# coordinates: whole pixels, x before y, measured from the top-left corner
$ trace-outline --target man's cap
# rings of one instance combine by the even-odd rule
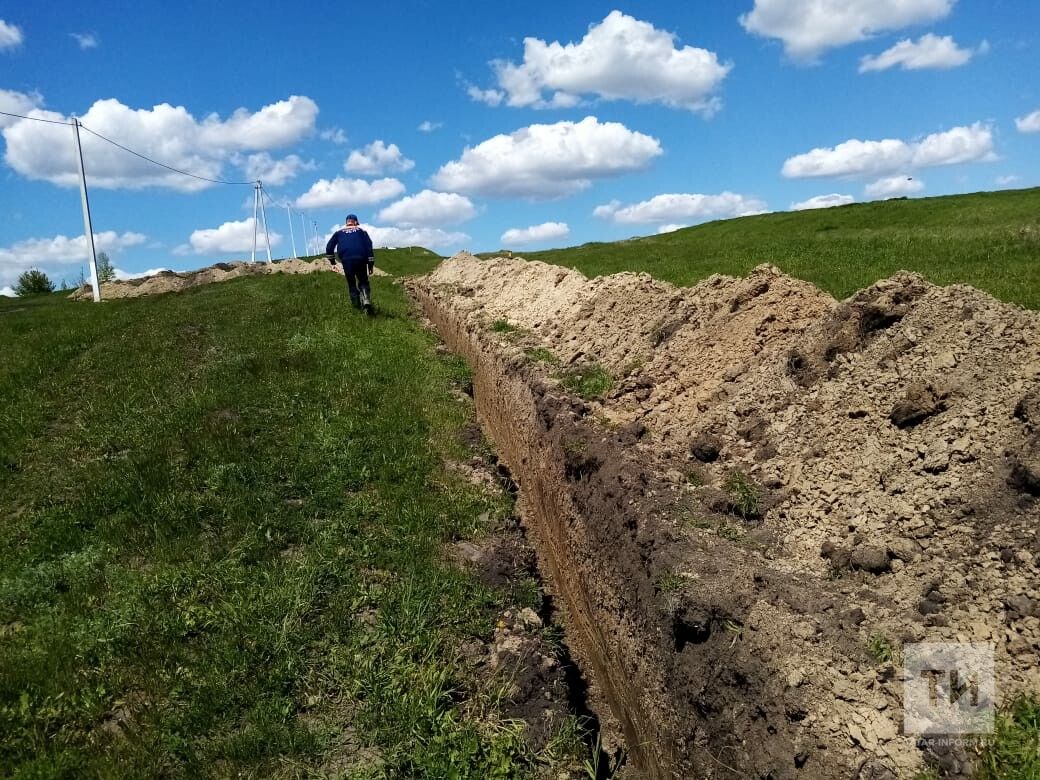
[[[346,221],[359,221],[357,216],[354,214],[348,214],[346,217]]]

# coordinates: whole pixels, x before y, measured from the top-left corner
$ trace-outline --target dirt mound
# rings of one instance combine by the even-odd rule
[[[291,274],[305,274],[330,271],[342,274],[342,265],[333,266],[321,260],[309,261],[292,259],[276,261],[271,263],[256,263],[241,261],[227,263],[223,262],[195,271],[185,272],[163,271],[145,278],[105,283],[101,286],[102,300],[126,298],[175,292],[200,285],[230,280],[238,277],[276,273]],[[92,286],[88,283],[67,296],[73,300],[93,300]],[[387,275],[377,267],[373,272],[374,276]]]
[[[551,468],[541,460],[556,457],[569,502],[554,519],[543,495],[523,501],[557,539],[539,546],[539,555],[559,559],[549,576],[572,590],[569,615],[588,610],[608,628],[585,627],[585,660],[618,691],[609,697],[632,738],[655,743],[666,758],[650,772],[693,771],[699,776],[893,776],[913,773],[923,759],[913,736],[902,735],[902,686],[897,669],[902,642],[990,642],[995,646],[999,697],[1040,689],[1040,605],[1035,598],[1040,582],[1040,317],[965,286],[939,287],[903,272],[841,302],[766,265],[742,279],[717,276],[683,290],[636,273],[589,280],[576,272],[536,262],[459,255],[442,264],[416,288],[429,314],[469,350],[471,362],[501,361],[496,393],[512,378],[537,389],[547,366],[531,360],[535,349],[555,355],[559,373],[594,363],[611,373],[614,385],[599,398],[541,415],[542,434],[511,430],[516,421],[498,421],[496,442],[524,435],[527,447],[514,446],[511,466],[523,493],[539,483],[530,473]],[[928,748],[948,777],[971,771],[967,754]],[[561,390],[551,378],[532,403],[542,407]],[[568,584],[567,565],[591,582]],[[572,420],[568,440],[559,439],[563,418]],[[490,327],[502,319],[520,330]]]

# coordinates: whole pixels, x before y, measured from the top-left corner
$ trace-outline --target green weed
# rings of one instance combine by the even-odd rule
[[[891,641],[884,635],[880,633],[873,633],[869,638],[867,642],[867,650],[877,663],[884,665],[888,665],[892,663],[895,657],[895,650]]]
[[[741,471],[732,471],[727,476],[723,484],[723,488],[731,497],[733,504],[733,511],[741,518],[747,520],[758,518],[761,513],[759,490],[751,479]]]
[[[584,399],[595,399],[602,398],[611,388],[613,384],[613,379],[607,371],[596,363],[567,369],[561,373],[560,378],[564,387]]]

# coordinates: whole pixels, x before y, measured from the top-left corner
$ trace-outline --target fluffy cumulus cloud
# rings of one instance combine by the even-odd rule
[[[630,130],[619,122],[600,123],[596,117],[590,116],[578,122],[561,122],[554,124],[535,124],[506,135],[498,135],[464,151],[460,159],[445,164],[431,179],[431,185],[438,190],[499,197],[519,196],[535,199],[561,197],[586,189],[594,179],[602,179],[646,168],[654,158],[662,153],[660,142],[653,137]]]
[[[405,192],[405,185],[395,178],[384,178],[369,182],[361,179],[347,179],[338,177],[332,180],[320,179],[311,186],[309,190],[296,200],[296,206],[301,209],[340,208],[353,208],[370,205],[399,196]]]
[[[404,172],[413,168],[416,163],[404,156],[396,144],[391,143],[388,147],[382,140],[377,140],[360,150],[352,150],[345,163],[345,170],[350,173],[362,175],[378,175],[388,172]]]
[[[84,236],[68,237],[63,234],[50,238],[28,239],[0,249],[0,285],[14,284],[20,274],[32,267],[61,273],[61,267],[81,264],[87,260],[89,250]],[[113,230],[94,234],[95,251],[112,254],[146,243],[146,235],[134,232],[117,233]]]
[[[471,240],[470,236],[461,232],[449,232],[439,228],[425,227],[397,227],[365,226],[372,240],[375,247],[392,247],[419,246],[432,249],[441,249],[451,247],[459,247]]]
[[[596,207],[594,216],[625,224],[649,224],[658,223],[682,226],[711,219],[729,218],[761,213],[767,209],[766,203],[756,198],[729,192],[714,195],[696,194],[662,194],[641,202],[625,206],[616,201]]]
[[[0,111],[14,114],[29,115],[33,111],[42,107],[44,98],[38,93],[28,94],[10,90],[0,89]],[[23,120],[7,116],[0,116],[0,130]]]
[[[497,89],[468,88],[471,98],[493,105],[503,103],[516,107],[554,108],[575,106],[583,95],[589,95],[608,100],[626,100],[642,103],[654,102],[711,115],[719,106],[719,98],[713,94],[733,66],[721,63],[714,52],[689,46],[677,47],[675,35],[615,10],[601,22],[590,26],[584,38],[578,43],[547,42],[533,37],[524,39],[524,58],[521,64],[500,60],[491,62],[497,78]]]
[[[473,218],[477,214],[473,203],[466,197],[458,194],[424,190],[418,194],[405,197],[381,210],[378,216],[379,221],[407,227],[442,224],[457,224]]]
[[[162,163],[208,178],[224,178],[224,166],[239,154],[268,151],[294,143],[312,132],[319,107],[308,97],[293,96],[251,112],[240,108],[225,119],[213,114],[197,120],[185,107],[161,104],[148,109],[133,109],[112,98],[95,102],[80,119],[85,127]],[[17,172],[29,178],[43,180],[65,187],[78,187],[78,174],[70,128],[19,119],[1,130],[6,142],[5,161]],[[187,192],[205,189],[212,184],[168,171],[120,149],[87,132],[81,133],[84,156],[91,186],[111,189],[124,188],[162,187]],[[27,113],[31,117],[69,122],[69,117],[38,108]]]
[[[909,39],[902,40],[878,55],[869,55],[860,59],[859,73],[884,70],[898,66],[905,70],[936,69],[948,69],[958,67],[967,63],[975,53],[972,49],[964,49],[959,47],[951,36],[940,37],[930,33],[923,36],[916,42]]]
[[[22,44],[23,40],[23,35],[22,31],[18,26],[0,19],[0,51],[2,51],[16,48]]]
[[[178,253],[183,255],[188,251],[198,254],[210,254],[251,252],[253,247],[255,223],[256,246],[258,251],[266,251],[266,242],[262,222],[254,223],[254,218],[250,217],[245,220],[226,222],[216,228],[203,229],[192,231],[187,247],[180,247]],[[283,238],[280,234],[270,231],[269,236],[272,247],[278,245]]]
[[[1033,133],[1040,132],[1040,110],[1037,110],[1023,117],[1016,118],[1015,122],[1017,130],[1022,133]]]
[[[784,176],[790,178],[825,177],[879,177],[922,168],[963,163],[995,160],[992,129],[987,125],[978,122],[972,125],[953,128],[948,131],[929,135],[920,140],[911,142],[895,139],[872,141],[850,140],[831,148],[818,148],[785,161],[782,170]]]
[[[804,201],[792,203],[790,209],[794,211],[828,208],[838,206],[847,205],[855,202],[855,197],[846,194],[830,193],[832,194],[821,195],[810,198]]]
[[[15,292],[14,288],[9,285],[5,285],[7,286],[0,287],[0,297],[17,297],[17,293]]]
[[[878,33],[900,29],[912,25],[936,21],[948,15],[957,0],[755,0],[754,9],[740,17],[740,23],[748,32],[761,36],[781,40],[788,55],[797,60],[814,61],[826,50],[867,39]]]
[[[658,226],[657,231],[658,234],[663,234],[673,232],[690,226],[691,225],[680,223],[669,223]]]
[[[865,189],[865,196],[872,199],[883,199],[913,195],[922,192],[925,186],[923,181],[904,174],[884,177],[867,185]]]
[[[240,165],[245,177],[251,180],[259,180],[266,184],[273,186],[278,186],[283,184],[305,170],[313,170],[316,166],[311,162],[305,162],[298,156],[293,154],[281,159],[276,159],[266,152],[262,152],[245,156],[239,156],[233,159],[236,164]]]
[[[514,228],[506,230],[501,236],[501,240],[505,246],[523,245],[564,238],[568,236],[570,232],[569,226],[565,223],[557,222],[548,222],[524,228]]]

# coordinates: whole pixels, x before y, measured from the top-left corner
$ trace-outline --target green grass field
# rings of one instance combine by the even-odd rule
[[[487,495],[444,466],[444,459],[471,456],[459,435],[471,412],[451,391],[468,377],[461,361],[435,355],[432,338],[415,324],[401,289],[382,278],[373,283],[380,315],[369,320],[349,310],[342,279],[320,274],[247,278],[198,288],[179,294],[95,304],[69,302],[60,296],[0,301],[0,706],[0,777],[524,777],[540,768],[580,764],[581,730],[569,722],[549,751],[533,756],[518,725],[499,717],[494,692],[474,679],[456,650],[469,637],[489,638],[499,609],[538,600],[530,581],[508,591],[489,590],[444,561],[444,543],[481,533],[488,519],[511,511],[507,498]]]
[[[1001,299],[1035,309],[1040,308],[1040,189],[1034,189],[856,204],[820,210],[768,214],[709,223],[669,233],[613,243],[595,243],[564,249],[521,253],[524,257],[575,268],[590,276],[637,270],[679,285],[690,285],[714,273],[743,275],[760,263],[770,263],[841,298],[901,269],[918,271],[937,284],[966,283],[984,290]]]

